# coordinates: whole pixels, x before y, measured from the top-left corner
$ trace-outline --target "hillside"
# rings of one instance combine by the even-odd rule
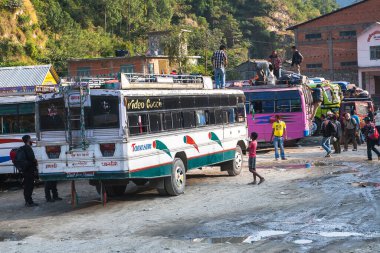
[[[250,57],[266,57],[272,49],[279,49],[288,48],[292,42],[292,36],[284,30],[288,26],[333,10],[338,7],[335,0],[212,0],[54,0],[0,0],[0,66],[27,64],[53,63],[63,76],[66,69],[66,59],[73,57],[83,57],[112,56],[115,49],[126,49],[133,55],[146,53],[146,33],[150,31],[163,30],[177,31],[181,28],[186,28],[192,31],[189,37],[189,53],[208,57],[217,46],[222,43],[226,44],[231,51],[231,67],[245,60],[249,51]],[[205,72],[201,67],[196,71]]]

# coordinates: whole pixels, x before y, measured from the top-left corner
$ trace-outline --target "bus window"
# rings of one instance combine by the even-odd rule
[[[291,112],[302,112],[301,102],[300,99],[293,99],[295,100],[290,100],[291,106]]]
[[[238,122],[245,122],[244,109],[245,111],[244,104],[239,105],[237,108],[234,108],[235,112],[235,118],[236,116],[235,121]]]
[[[279,100],[277,101],[276,102],[276,112],[291,112],[290,100]]]
[[[194,111],[186,111],[188,112],[184,112],[182,113],[183,121],[183,127],[186,128],[192,128],[196,126],[196,123]]]
[[[223,122],[223,114],[222,110],[215,110],[215,123],[218,124],[223,124],[224,120]]]
[[[146,114],[142,114],[138,115],[134,114],[132,115],[128,115],[129,131],[130,135],[136,135],[143,134],[148,132],[148,117]]]
[[[173,122],[171,113],[164,113],[163,118],[163,122],[164,120],[163,124],[164,130],[172,130],[173,128]]]
[[[183,124],[181,112],[172,112],[173,128],[174,129],[181,129],[183,126]]]
[[[276,92],[276,99],[279,100],[285,100],[296,99],[300,99],[300,94],[298,90],[294,90],[290,91],[286,91]]]
[[[233,108],[231,108],[226,111],[227,115],[225,116],[227,116],[226,120],[223,121],[226,123],[234,123],[235,121],[235,112]]]
[[[60,131],[65,130],[64,120],[65,110],[64,102],[63,98],[59,98],[61,99],[54,99],[46,101],[39,102],[40,128],[43,131]]]
[[[326,89],[325,92],[326,95],[329,102],[333,102],[333,98],[332,91],[330,89]]]
[[[35,132],[35,117],[33,114],[30,114],[26,115],[20,115],[19,118],[20,133],[31,133]]]
[[[162,129],[161,125],[162,121],[161,118],[161,114],[149,114],[149,119],[150,131],[153,133],[160,132]]]
[[[201,126],[205,126],[207,124],[206,119],[206,112],[201,110],[197,110],[196,113],[196,124],[198,127]]]
[[[91,103],[93,118],[93,128],[119,128],[119,102],[118,97],[109,97],[91,96]]]
[[[33,103],[24,103],[18,105],[19,125],[19,132],[22,133],[31,133],[35,132],[35,104]]]
[[[208,123],[211,125],[215,125],[216,123],[215,112],[214,110],[210,110],[209,112],[208,110]]]
[[[254,101],[256,102],[252,102],[253,106],[253,110],[254,110],[256,114],[259,113],[273,113],[275,110],[274,105],[274,101]]]
[[[368,113],[368,104],[366,103],[362,103],[358,104],[357,102],[356,107],[356,113],[360,115],[367,115]]]
[[[180,98],[181,108],[194,108],[195,104],[194,105],[195,101],[195,98],[190,96],[185,96],[187,97],[182,97]]]

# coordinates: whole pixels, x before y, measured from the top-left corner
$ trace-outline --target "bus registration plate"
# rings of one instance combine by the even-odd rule
[[[94,155],[94,151],[74,151],[67,154],[67,161],[68,167],[80,168],[87,167],[93,167],[94,165],[94,160],[93,162]]]

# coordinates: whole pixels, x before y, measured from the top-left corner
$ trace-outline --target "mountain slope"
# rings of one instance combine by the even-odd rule
[[[146,33],[150,31],[163,30],[179,31],[180,27],[193,30],[189,37],[189,52],[208,58],[212,51],[222,43],[227,45],[232,52],[231,61],[231,67],[245,60],[249,48],[251,57],[265,57],[270,50],[289,47],[293,37],[284,30],[288,26],[333,10],[338,7],[334,0],[212,0],[95,0],[0,0],[0,65],[32,64],[39,63],[53,63],[61,74],[65,74],[66,60],[71,57],[83,57],[112,56],[115,49],[127,49],[133,55],[146,53]],[[199,72],[205,72],[202,59]]]

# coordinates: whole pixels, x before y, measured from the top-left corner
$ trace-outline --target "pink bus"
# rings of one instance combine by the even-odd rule
[[[296,142],[302,138],[311,135],[313,131],[313,124],[310,118],[312,107],[312,98],[310,90],[304,85],[289,87],[285,85],[278,85],[276,86],[251,86],[247,88],[243,88],[246,98],[247,121],[248,123],[249,134],[254,131],[259,134],[258,141],[261,142],[269,142],[272,131],[272,125],[275,120],[275,115],[280,115],[282,119],[287,125],[288,141]]]

